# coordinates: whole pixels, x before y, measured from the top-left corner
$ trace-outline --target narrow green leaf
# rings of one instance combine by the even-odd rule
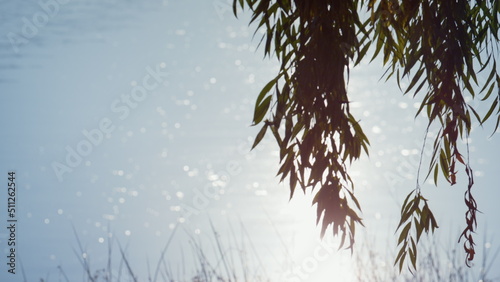
[[[256,105],[259,105],[270,90],[276,83],[278,78],[279,77],[275,78],[270,81],[263,87],[256,100]]]
[[[408,204],[404,206],[401,212],[401,214],[407,214],[411,215],[412,213],[412,208],[414,205],[416,198],[415,198],[411,200]]]
[[[429,215],[431,222],[431,230],[433,233],[435,229],[440,227],[437,224],[437,222],[432,212],[431,211]]]
[[[361,209],[360,205],[357,199],[354,194],[350,191],[346,189],[344,189],[348,191],[348,193],[355,204],[358,210],[362,210]]]
[[[479,115],[472,106],[469,106],[469,110],[470,108],[473,113],[475,117],[478,122],[483,123],[480,121],[482,121],[481,117]]]
[[[415,269],[416,267],[416,258],[417,258],[415,253],[413,249],[411,248],[410,247],[409,252],[410,260],[413,268]]]
[[[254,149],[261,141],[265,135],[266,132],[268,127],[268,124],[265,124],[261,129],[257,135],[251,148],[252,149]]]
[[[233,13],[236,18],[237,18],[237,0],[234,0],[232,6]]]
[[[355,66],[359,64],[364,57],[366,53],[370,46],[369,42],[368,44],[365,44],[365,45],[358,54],[356,62],[354,64]]]
[[[498,103],[498,99],[495,99],[487,113],[482,120],[481,123],[484,123],[491,115],[496,107],[497,107]]]
[[[406,251],[406,245],[403,245],[398,253],[398,255],[396,257],[394,265],[396,265],[400,259],[405,256],[406,252],[405,249]]]
[[[448,162],[444,154],[444,152],[442,149],[439,158],[440,156],[440,164],[441,170],[443,174],[444,177],[449,181],[448,175],[449,173],[449,169]]]
[[[396,233],[398,229],[409,219],[412,214],[408,212],[407,212],[403,214],[402,215],[400,221],[396,230]]]
[[[484,101],[488,99],[492,93],[495,87],[495,83],[491,83],[491,85],[487,92],[486,92],[484,97],[480,99],[482,100],[480,101]]]
[[[483,87],[480,91],[480,93],[482,93],[490,83],[495,75],[496,73],[496,61],[493,65],[493,67],[490,73],[488,78],[487,79],[484,83],[484,85]]]
[[[256,125],[260,123],[263,119],[269,108],[272,96],[268,96],[263,100],[261,104],[256,105],[254,113],[253,124]]]
[[[405,251],[405,255],[401,257],[399,264],[399,269],[400,273],[402,270],[402,266],[403,268],[404,261],[406,257],[406,253]]]
[[[401,211],[402,210],[403,212],[404,208],[405,206],[406,208],[409,199],[411,195],[412,196],[414,194],[415,190],[412,190],[407,196],[404,201],[402,207]]]
[[[290,172],[290,199],[288,200],[291,200],[293,196],[295,188],[296,188],[297,180],[297,175],[294,168]]]
[[[398,244],[399,244],[404,240],[407,238],[411,225],[411,222],[409,222],[404,228],[401,233],[398,239]]]
[[[405,94],[409,92],[415,85],[420,79],[425,69],[426,68],[422,68],[417,71],[417,72],[413,77],[410,83],[405,92]]]
[[[280,135],[278,131],[278,128],[275,126],[271,126],[271,132],[273,133],[274,137],[274,138],[278,144],[279,147],[282,148],[283,148],[283,140],[282,140]]]

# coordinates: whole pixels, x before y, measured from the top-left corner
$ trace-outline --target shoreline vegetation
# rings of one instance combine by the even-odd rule
[[[271,278],[269,266],[264,265],[244,225],[240,221],[240,228],[238,236],[232,227],[229,228],[229,237],[220,234],[210,220],[209,245],[178,225],[172,231],[160,254],[158,261],[154,263],[147,261],[142,265],[131,264],[127,251],[118,240],[108,240],[106,264],[98,267],[91,266],[89,257],[74,227],[73,229],[78,248],[73,250],[81,266],[82,273],[66,273],[64,267],[57,265],[57,278],[47,274],[46,278],[38,278],[40,282],[60,281],[111,282],[131,281],[166,282],[204,282],[215,281],[219,282],[240,281],[258,282],[279,281],[311,281],[306,279],[301,279],[298,275],[278,278]],[[429,238],[419,248],[420,255],[417,264],[417,269],[414,273],[404,270],[400,273],[398,269],[391,261],[396,248],[390,244],[390,240],[381,243],[387,244],[386,253],[379,253],[374,247],[381,242],[372,242],[365,233],[363,238],[351,257],[353,281],[474,281],[485,282],[500,281],[500,277],[490,277],[490,272],[500,253],[500,247],[492,248],[492,243],[484,243],[481,257],[472,268],[466,267],[460,245],[447,240],[447,245],[435,238]],[[189,244],[190,251],[182,251],[181,266],[177,257],[175,264],[168,260],[168,251],[175,236],[185,236]],[[277,266],[290,274],[301,263],[294,262],[289,258],[285,258],[286,265]],[[136,270],[142,267],[147,267],[147,277],[139,277]],[[28,281],[24,269],[22,270],[23,281]],[[118,246],[118,253],[112,250]],[[81,277],[77,281],[74,277]]]

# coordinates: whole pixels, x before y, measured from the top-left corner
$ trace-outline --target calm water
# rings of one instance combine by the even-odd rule
[[[305,197],[299,193],[289,202],[288,188],[276,180],[278,158],[275,144],[268,138],[253,152],[248,151],[258,128],[250,127],[255,95],[277,70],[275,61],[262,58],[261,50],[255,51],[258,39],[252,40],[253,27],[247,27],[248,15],[234,20],[228,1],[74,1],[56,2],[44,6],[35,1],[0,1],[0,77],[2,145],[0,149],[2,176],[13,170],[17,176],[17,227],[18,257],[30,282],[44,277],[51,281],[82,279],[82,269],[77,256],[89,258],[92,269],[103,268],[107,262],[108,243],[112,241],[115,262],[119,260],[118,242],[125,250],[134,271],[145,282],[148,276],[148,263],[156,266],[164,245],[176,229],[166,257],[174,272],[185,280],[191,276],[195,252],[190,242],[200,242],[208,256],[216,255],[210,219],[224,244],[235,247],[245,244],[251,264],[275,281],[299,279],[298,270],[306,281],[349,281],[353,275],[349,252],[334,253],[319,261],[314,254],[319,249],[330,251],[332,241],[319,242],[309,195]],[[371,65],[353,72],[349,86],[353,95],[353,108],[371,139],[371,155],[351,167],[364,213],[367,229],[359,234],[360,241],[367,237],[384,245],[391,242],[400,202],[414,186],[418,156],[425,125],[423,119],[414,119],[415,101],[402,96],[394,84],[378,82],[383,68]],[[497,136],[487,139],[492,130],[478,128],[472,138],[473,166],[476,170],[477,198],[482,212],[478,240],[485,233],[494,237],[500,233],[497,216],[500,211],[494,200],[499,198],[496,160],[500,156]],[[450,188],[425,185],[425,191],[441,225],[440,237],[455,241],[463,224],[463,186]],[[22,274],[9,275],[3,262],[0,277],[2,281],[22,281]],[[0,245],[6,262],[8,233],[3,228],[0,234]],[[6,192],[2,192],[0,209],[6,211]],[[498,246],[497,240],[488,240],[493,248]],[[2,211],[2,222],[6,225],[6,213]],[[394,258],[388,257],[384,263],[390,265]],[[79,250],[78,239],[85,252]]]

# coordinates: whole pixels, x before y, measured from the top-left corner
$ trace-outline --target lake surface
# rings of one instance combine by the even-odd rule
[[[257,49],[259,33],[252,39],[254,26],[248,27],[249,14],[234,19],[229,1],[220,0],[210,1],[22,1],[0,1],[0,92],[3,101],[0,105],[2,137],[0,172],[7,178],[8,171],[15,171],[17,190],[17,275],[8,274],[6,266],[10,233],[4,227],[0,233],[1,258],[0,281],[22,281],[21,264],[27,280],[77,281],[85,275],[80,261],[88,260],[93,272],[107,266],[109,243],[113,246],[114,278],[118,277],[121,257],[120,245],[139,281],[146,281],[160,260],[162,248],[173,238],[165,255],[173,276],[182,281],[193,277],[201,248],[209,260],[217,262],[217,237],[232,259],[247,258],[245,263],[255,275],[268,277],[275,281],[350,281],[356,276],[353,259],[348,251],[334,252],[338,239],[319,241],[319,229],[315,227],[315,207],[310,207],[311,195],[298,192],[290,202],[288,187],[275,177],[278,167],[277,147],[269,135],[253,152],[250,148],[259,127],[250,127],[255,97],[278,70],[273,59],[262,59],[262,50]],[[414,117],[418,101],[402,95],[395,83],[378,81],[384,69],[376,63],[360,67],[351,73],[352,108],[371,140],[370,158],[364,157],[350,168],[362,206],[366,228],[358,232],[358,242],[375,242],[375,249],[385,253],[387,244],[393,247],[396,238],[394,234],[401,202],[415,186],[415,177],[426,124],[424,119]],[[488,138],[492,131],[490,126],[476,128],[471,139],[471,163],[476,173],[476,197],[481,211],[477,238],[479,247],[498,248],[500,206],[494,201],[500,197],[498,186],[498,135]],[[464,224],[463,181],[451,188],[441,179],[439,188],[427,184],[422,187],[440,224],[439,237],[454,246]],[[1,223],[7,224],[6,190],[0,197]],[[392,266],[393,256],[382,256],[378,264]]]

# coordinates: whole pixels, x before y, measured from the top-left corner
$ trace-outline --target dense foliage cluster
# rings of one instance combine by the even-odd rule
[[[313,201],[317,208],[317,223],[321,222],[321,237],[331,225],[335,236],[340,233],[342,247],[349,238],[347,247],[353,249],[355,226],[362,223],[360,206],[354,194],[354,184],[346,167],[364,152],[368,154],[369,142],[358,121],[349,111],[349,98],[346,87],[349,77],[350,66],[356,67],[367,54],[373,54],[372,58],[381,57],[387,69],[384,75],[387,79],[394,77],[400,86],[400,80],[408,79],[409,85],[401,91],[418,95],[422,105],[416,114],[426,113],[429,121],[428,125],[437,124],[440,129],[435,141],[428,176],[433,174],[436,185],[440,172],[451,185],[455,184],[458,166],[462,166],[469,180],[464,197],[466,205],[466,227],[462,234],[468,263],[475,257],[473,235],[476,225],[477,206],[471,191],[473,184],[473,174],[468,159],[468,143],[463,149],[458,145],[461,140],[467,142],[473,119],[483,123],[493,115],[496,119],[495,131],[500,123],[500,77],[497,71],[499,0],[297,0],[234,0],[233,7],[236,16],[239,8],[249,8],[252,13],[251,23],[257,23],[257,28],[266,30],[261,42],[266,56],[276,56],[281,64],[278,74],[265,86],[257,97],[253,122],[263,126],[256,137],[254,148],[270,129],[280,149],[280,167],[278,174],[282,181],[288,177],[292,197],[297,186],[305,191],[309,188],[317,192]],[[417,255],[417,244],[423,231],[432,231],[438,226],[421,190],[417,171],[417,187],[409,194],[402,206],[396,262],[401,270],[408,256],[414,269]],[[490,104],[489,110],[483,115],[478,114],[467,101],[477,98]],[[478,80],[477,73],[485,72],[486,80]]]

